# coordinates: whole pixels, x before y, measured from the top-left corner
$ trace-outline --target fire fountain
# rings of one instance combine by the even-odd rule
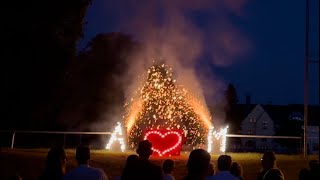
[[[194,147],[199,147],[206,144],[208,152],[212,152],[213,140],[220,140],[220,151],[223,152],[225,151],[227,128],[220,129],[220,132],[214,131],[214,127],[208,110],[182,85],[178,85],[173,77],[172,69],[164,64],[161,65],[154,65],[150,67],[146,76],[141,81],[139,88],[134,92],[130,102],[125,104],[127,114],[123,116],[127,135],[127,141],[129,149],[136,147],[138,142],[144,139],[149,139],[151,137],[156,138],[152,143],[159,147],[154,149],[160,156],[165,155],[177,154],[175,150],[181,150],[181,144]],[[115,136],[112,136],[106,148],[111,150],[111,143],[115,140],[117,140]],[[123,137],[118,142],[123,141]],[[118,132],[120,127],[118,123]],[[163,144],[158,145],[159,142]]]

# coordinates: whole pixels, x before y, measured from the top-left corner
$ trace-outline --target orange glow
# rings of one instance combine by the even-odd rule
[[[210,115],[209,111],[201,104],[202,103],[193,97],[191,95],[189,99],[188,97],[188,102],[194,109],[196,114],[197,113],[200,117],[200,118],[207,127],[208,129],[213,126]]]
[[[137,102],[134,102],[130,108],[130,111],[128,116],[126,120],[127,135],[128,134],[131,130],[136,120],[136,118],[138,114],[142,107],[141,104],[140,100],[137,100]]]

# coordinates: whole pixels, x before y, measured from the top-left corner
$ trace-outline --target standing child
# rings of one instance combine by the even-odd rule
[[[243,177],[243,171],[242,167],[239,163],[235,162],[234,161],[231,165],[230,169],[230,173],[234,175],[234,176],[239,178],[241,180],[245,179]]]
[[[172,175],[173,170],[174,166],[174,161],[170,159],[166,159],[163,163],[163,171],[164,173],[163,180],[175,180],[175,179]]]

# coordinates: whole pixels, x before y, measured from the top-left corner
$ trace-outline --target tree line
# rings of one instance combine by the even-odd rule
[[[120,85],[110,75],[123,73],[126,68],[123,54],[131,51],[137,44],[131,37],[122,33],[113,33],[99,34],[90,41],[85,49],[77,53],[77,44],[83,35],[85,23],[84,18],[91,0],[74,0],[68,1],[60,0],[36,1],[11,2],[6,3],[4,14],[7,14],[2,23],[4,30],[2,42],[4,46],[2,55],[4,63],[5,90],[3,96],[4,112],[1,124],[1,129],[64,129],[74,126],[82,121],[91,121],[96,117],[100,107],[108,108],[102,104],[119,103],[123,98],[123,93],[119,91],[112,91]],[[75,111],[81,112],[77,117]],[[106,96],[98,96],[104,92]]]

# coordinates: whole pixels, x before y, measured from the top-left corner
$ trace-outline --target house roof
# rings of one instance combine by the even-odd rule
[[[302,136],[303,130],[302,128],[304,124],[304,105],[299,104],[295,104],[296,105],[263,105],[263,107],[275,123],[275,130],[276,134],[274,135],[285,135],[298,136]],[[308,106],[308,125],[311,126],[319,126],[319,119],[320,117],[319,106]]]
[[[304,112],[304,105],[298,104],[295,104],[291,105],[262,105],[262,106],[276,124],[281,125],[292,122],[293,121],[299,121],[303,122]],[[319,126],[320,114],[320,106],[312,105],[314,106],[309,105],[311,106],[308,106],[308,125],[315,126]]]
[[[226,119],[225,112],[225,110],[220,106],[210,107],[210,111],[212,116],[213,116],[213,123],[216,124],[228,124],[229,126],[229,133],[239,133],[238,131],[240,130],[241,122],[245,119],[248,114],[249,113],[253,110],[256,105],[257,104],[252,104],[248,105],[244,104],[238,104],[234,106],[233,105],[232,110],[229,119]],[[223,122],[217,122],[214,120],[223,120]]]
[[[275,124],[275,128],[278,135],[300,135],[301,131],[302,131],[301,127],[303,124],[303,119],[304,105],[300,104],[294,104],[290,105],[261,105],[268,114]],[[238,104],[233,106],[230,117],[231,118],[223,123],[227,123],[234,128],[230,128],[231,132],[229,133],[237,133],[240,129],[241,123],[247,116],[258,104]],[[320,118],[320,105],[309,105],[308,108],[308,125],[315,126],[319,126]],[[213,118],[213,120],[218,119],[225,119],[224,115],[223,108],[215,107],[210,108]]]

